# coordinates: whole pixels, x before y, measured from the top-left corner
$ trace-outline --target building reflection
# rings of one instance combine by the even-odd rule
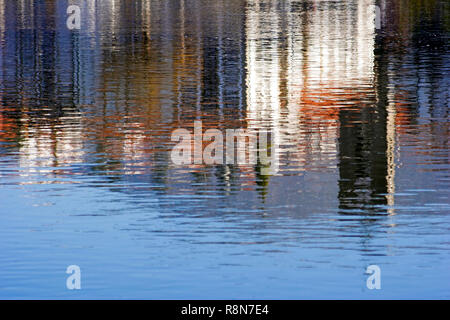
[[[366,213],[368,209],[382,206],[384,211],[388,200],[393,203],[395,132],[391,109],[386,112],[386,99],[379,96],[387,94],[381,91],[386,82],[378,79],[380,75],[374,71],[382,65],[375,66],[374,51],[376,31],[375,26],[375,1],[362,1],[346,1],[338,4],[329,2],[313,2],[300,4],[295,1],[248,1],[246,27],[247,39],[247,115],[249,126],[258,128],[267,126],[273,129],[279,144],[285,149],[281,165],[296,172],[312,170],[332,172],[337,165],[339,172],[339,198],[341,213]]]
[[[373,73],[374,24],[369,24],[371,12],[367,8],[372,2],[344,2],[338,5],[328,2],[313,2],[300,4],[296,1],[248,1],[246,26],[247,40],[247,115],[249,126],[258,128],[268,126],[274,129],[279,144],[284,146],[289,153],[289,165],[295,170],[308,169],[309,164],[313,163],[312,168],[332,168],[336,165],[334,157],[337,152],[338,121],[340,108],[355,108],[360,101],[374,99],[373,84]]]
[[[411,57],[402,52],[397,40],[388,36],[393,29],[410,42],[420,40],[404,21],[410,13],[398,8],[409,5],[416,20],[424,5],[427,13],[437,11],[429,4],[369,0],[327,1],[228,0],[131,1],[16,1],[0,0],[0,141],[17,143],[20,167],[51,171],[53,175],[77,173],[66,167],[93,162],[92,174],[126,176],[150,175],[156,181],[166,184],[176,179],[178,169],[170,162],[171,134],[175,128],[192,128],[195,120],[203,120],[204,129],[246,128],[252,131],[263,129],[271,131],[280,148],[275,155],[280,160],[279,175],[301,176],[305,172],[338,173],[338,196],[341,213],[393,213],[398,142],[405,136],[422,111],[420,101],[431,101],[436,108],[428,111],[440,117],[447,112],[448,101],[447,80],[432,74],[433,66],[418,70],[404,66]],[[262,177],[257,166],[218,166],[192,165],[182,177],[183,181],[213,181],[222,192],[259,189],[263,195],[270,193],[270,181],[276,177]],[[82,8],[82,28],[78,32],[66,29],[66,5],[79,3]],[[424,77],[437,86],[420,87],[419,103],[404,103],[416,95],[417,86],[403,81]],[[382,8],[383,31],[377,31],[374,17],[376,3]],[[445,142],[433,140],[446,134],[429,134],[430,145],[440,149]],[[434,122],[423,129],[448,132],[448,127]],[[388,57],[382,49],[396,47]],[[407,78],[398,70],[409,70]]]

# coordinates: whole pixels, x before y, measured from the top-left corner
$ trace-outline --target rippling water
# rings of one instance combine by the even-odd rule
[[[450,298],[449,107],[450,57],[450,17],[448,1],[343,0],[339,1],[249,0],[31,1],[0,0],[0,298]],[[278,171],[270,176],[262,175],[257,165],[175,165],[171,160],[171,133],[178,128],[192,129],[195,120],[202,120],[204,128],[270,130],[277,143]],[[82,290],[66,290],[66,267],[73,264],[81,266]],[[66,9],[71,3],[81,6],[81,30],[68,30]],[[381,290],[368,290],[365,271],[370,264],[381,267]]]

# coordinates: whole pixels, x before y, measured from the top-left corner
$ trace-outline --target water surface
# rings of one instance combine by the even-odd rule
[[[0,298],[140,298],[160,299],[221,298],[268,299],[331,298],[450,298],[449,112],[450,52],[450,15],[447,1],[392,1],[354,0],[332,1],[256,0],[24,1],[0,0]],[[259,165],[175,165],[171,160],[171,133],[178,128],[192,129],[195,120],[202,120],[204,128],[270,130],[277,142],[278,171],[270,176],[262,175]],[[82,290],[66,289],[66,267],[73,264],[81,266]],[[382,290],[368,290],[365,271],[369,265],[379,265],[382,271]],[[68,4],[81,6],[81,30],[69,30],[66,25]],[[376,6],[380,8],[380,26],[376,18]]]

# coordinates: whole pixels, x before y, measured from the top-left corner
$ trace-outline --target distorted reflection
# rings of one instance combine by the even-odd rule
[[[0,188],[11,195],[18,186],[25,194],[38,185],[41,198],[52,197],[61,183],[69,193],[83,192],[86,197],[86,216],[119,212],[125,216],[131,206],[138,215],[120,223],[129,235],[139,240],[158,236],[171,240],[172,233],[152,232],[163,226],[177,229],[177,220],[161,219],[181,214],[187,227],[173,238],[188,239],[199,237],[208,244],[269,243],[282,252],[287,247],[314,248],[319,256],[334,245],[366,255],[380,256],[393,255],[396,232],[410,233],[396,226],[402,213],[448,213],[449,129],[448,125],[450,64],[448,8],[443,1],[346,0],[342,1],[290,0],[159,0],[61,1],[0,0]],[[270,155],[278,160],[277,174],[263,176],[261,165],[215,165],[197,164],[178,166],[172,163],[170,153],[174,145],[170,135],[177,128],[192,130],[199,119],[204,129],[246,129],[250,131],[268,130],[278,148]],[[81,29],[73,31],[66,27],[67,7],[70,3],[81,6]],[[213,219],[219,224],[230,217],[222,236],[215,224],[210,231],[197,228]],[[69,215],[79,215],[77,206],[60,204]],[[12,213],[27,211],[20,206],[7,208]],[[344,242],[355,235],[362,243]],[[417,223],[427,225],[435,223],[425,219]],[[378,241],[382,243],[369,251],[369,246]],[[183,265],[178,260],[166,264]],[[201,223],[191,218],[204,217]]]
[[[374,0],[333,2],[263,1],[232,1],[226,4],[222,1],[139,1],[128,4],[117,1],[88,1],[83,4],[83,29],[74,33],[65,28],[65,0],[32,5],[24,1],[3,3],[0,18],[2,26],[2,141],[19,141],[19,166],[28,172],[38,170],[65,173],[60,167],[89,162],[104,162],[119,175],[149,173],[164,160],[163,171],[174,170],[167,154],[171,149],[170,134],[174,128],[193,127],[193,120],[203,120],[208,128],[246,128],[253,130],[264,128],[271,130],[279,147],[275,156],[280,160],[280,175],[301,175],[304,171],[339,172],[339,206],[343,213],[362,213],[382,211],[395,205],[396,138],[406,119],[414,115],[405,92],[396,91],[398,77],[391,51],[378,49],[381,53],[375,56],[376,25]],[[252,167],[227,166],[204,169],[204,165],[196,165],[189,168],[207,175],[217,170],[216,175],[234,175],[236,185],[251,185],[260,178]],[[439,85],[419,88],[418,107],[435,89],[442,91],[434,97],[433,111],[447,104],[446,78],[442,75]],[[382,1],[383,32],[388,28],[405,32],[400,25],[398,5]],[[379,48],[390,45],[392,39],[379,33]],[[427,75],[426,69],[417,73]]]

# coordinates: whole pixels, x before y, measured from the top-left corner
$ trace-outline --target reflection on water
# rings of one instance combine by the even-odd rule
[[[226,297],[257,298],[341,297],[450,297],[448,266],[449,159],[448,128],[450,57],[449,50],[449,5],[444,1],[345,0],[341,1],[214,0],[66,1],[0,0],[0,210],[1,216],[0,297],[139,297],[155,298]],[[264,177],[257,165],[205,165],[175,166],[171,161],[171,133],[178,128],[192,129],[195,121],[202,120],[204,128],[270,130],[277,142],[278,174]],[[85,269],[87,288],[75,296],[63,289],[65,266],[76,263]],[[371,263],[382,267],[386,288],[378,293],[366,289],[364,270]],[[81,6],[81,30],[69,31],[66,26],[68,4]],[[377,6],[381,14],[379,29],[376,18]]]

